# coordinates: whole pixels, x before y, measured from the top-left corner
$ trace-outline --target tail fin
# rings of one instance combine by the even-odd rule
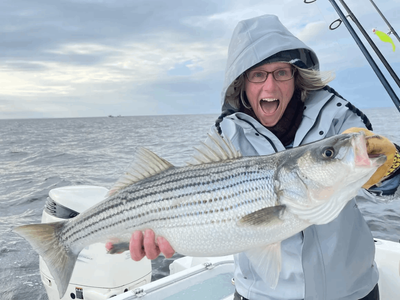
[[[25,238],[30,243],[33,248],[44,260],[51,273],[55,280],[59,293],[60,300],[63,297],[67,289],[74,267],[77,258],[81,249],[79,251],[75,251],[64,244],[58,238],[62,229],[67,221],[38,224],[26,225],[15,228],[13,231]]]

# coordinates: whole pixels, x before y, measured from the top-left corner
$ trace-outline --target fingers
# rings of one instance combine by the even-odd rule
[[[382,136],[376,135],[374,136],[369,136],[366,138],[367,144],[367,149],[369,154],[382,154],[389,155],[396,152],[397,151],[394,145],[386,138]]]
[[[149,259],[154,259],[158,257],[161,252],[163,253],[166,258],[172,257],[175,252],[167,240],[162,237],[157,237],[157,245],[155,239],[155,234],[152,230],[148,229],[143,235],[142,231],[135,231],[132,236],[129,245],[131,257],[134,261],[139,261],[145,256]]]
[[[111,242],[107,242],[105,245],[106,249],[108,252],[112,250],[113,246],[113,243]]]
[[[155,235],[153,231],[149,229],[145,231],[145,233],[143,243],[145,253],[146,253],[147,258],[152,259],[154,259],[158,257],[160,253],[160,250],[158,246],[156,245],[155,240]]]
[[[346,130],[342,133],[360,132],[361,131],[365,133],[366,139],[366,146],[369,157],[372,157],[383,154],[386,155],[386,162],[377,169],[377,170],[371,177],[363,186],[363,188],[368,189],[373,186],[379,183],[383,180],[393,172],[394,168],[392,168],[397,151],[396,147],[390,140],[383,136],[377,135],[370,131],[364,128],[357,128],[353,127]]]
[[[139,261],[145,256],[145,252],[143,246],[143,235],[142,231],[135,231],[132,235],[129,246],[131,258],[135,261]]]
[[[393,143],[385,137],[379,136],[368,136],[367,139],[367,150],[370,157],[377,155],[382,154],[386,155],[386,162],[377,169],[377,170],[371,177],[363,186],[365,189],[369,189],[370,187],[375,185],[382,181],[390,172],[391,167],[392,167],[397,150]]]
[[[157,240],[158,246],[160,250],[164,255],[167,258],[171,258],[175,252],[174,250],[166,239],[162,237],[158,237]]]

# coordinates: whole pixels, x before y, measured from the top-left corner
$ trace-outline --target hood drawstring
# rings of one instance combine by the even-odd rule
[[[235,110],[228,109],[228,110],[223,111],[221,115],[219,116],[215,122],[215,126],[217,129],[218,133],[222,136],[222,128],[221,130],[220,124],[226,116],[230,115],[236,112],[235,111]]]

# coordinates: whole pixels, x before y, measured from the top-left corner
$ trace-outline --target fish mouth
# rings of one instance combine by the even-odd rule
[[[352,145],[354,150],[355,156],[355,164],[356,166],[367,167],[378,167],[385,163],[387,158],[386,155],[382,154],[369,154],[367,150],[367,139],[364,133],[360,132],[360,133],[356,134],[355,138],[352,141]]]
[[[369,159],[370,159],[371,163],[372,166],[376,166],[379,167],[385,163],[387,159],[387,156],[383,154],[377,154],[373,155],[368,155]]]
[[[259,102],[261,108],[265,115],[273,115],[278,109],[280,105],[280,100],[276,98],[261,98]]]
[[[383,154],[380,154],[376,155],[370,155],[368,156],[370,160],[372,166],[376,166],[378,167],[382,165],[386,162],[387,158],[387,156]]]

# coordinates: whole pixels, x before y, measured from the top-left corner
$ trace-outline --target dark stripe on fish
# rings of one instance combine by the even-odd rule
[[[251,179],[245,180],[231,184],[212,189],[207,189],[203,191],[196,191],[158,200],[153,200],[135,205],[138,201],[137,200],[156,195],[180,190],[184,187],[189,188],[197,187],[201,184],[197,183],[187,184],[173,187],[169,187],[161,191],[153,192],[131,198],[130,200],[125,199],[126,204],[122,203],[124,199],[114,199],[118,201],[116,204],[108,203],[111,204],[98,211],[94,211],[92,215],[87,217],[86,220],[77,222],[76,224],[84,224],[85,226],[84,231],[90,230],[94,226],[99,226],[101,222],[111,219],[124,214],[124,212],[139,209],[145,206],[164,201],[176,200],[183,196],[198,195],[226,190],[228,185],[233,189],[243,184],[249,184],[261,180],[268,181],[269,177],[263,177],[251,178],[251,175],[258,174],[258,171],[242,172],[233,175],[230,173],[229,177],[222,178],[215,181],[219,183],[228,180],[232,180],[239,176],[244,176]],[[100,230],[98,229],[90,231],[85,235],[79,235],[82,229],[75,225],[75,229],[72,233],[73,228],[67,228],[63,233],[64,239],[69,240],[73,243],[89,235],[93,232]],[[168,206],[164,208],[167,210],[171,210],[190,205],[199,205],[206,204],[210,202],[216,202],[235,197],[236,195],[244,193],[239,191],[227,196],[211,199],[207,201],[190,202],[183,205],[175,205],[172,207]],[[136,219],[149,214],[149,210],[144,212],[140,212],[138,215],[132,216],[128,219]],[[99,214],[113,210],[118,210],[118,212],[111,214],[99,219]],[[100,228],[102,229],[107,228],[112,228],[118,224],[109,224]],[[149,222],[143,222],[145,223],[133,225],[129,227],[136,227]],[[170,181],[175,185],[180,181]],[[252,188],[252,190],[259,190],[258,186]],[[134,206],[125,207],[128,203]],[[77,233],[78,237],[74,238]],[[225,170],[221,173],[228,171]],[[135,192],[136,195],[139,191]]]

